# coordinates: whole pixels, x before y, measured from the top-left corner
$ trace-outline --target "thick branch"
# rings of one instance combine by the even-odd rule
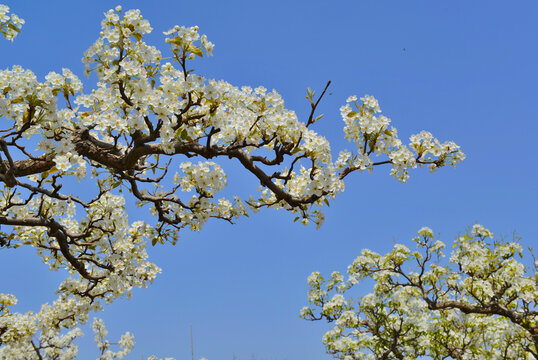
[[[74,133],[71,139],[78,154],[114,170],[123,171],[136,168],[140,158],[150,155],[166,154],[159,144],[148,144],[136,145],[124,154],[112,145],[98,140],[91,136],[88,128],[82,128]],[[240,149],[213,145],[208,146],[193,142],[179,142],[175,144],[174,153],[188,155],[194,153],[208,159],[218,156],[225,156],[239,160],[244,167],[258,178],[261,184],[273,191],[279,201],[283,200],[291,206],[296,207],[305,204],[313,203],[325,194],[317,195],[301,198],[293,196],[274,183],[269,175],[255,165],[255,161],[260,161],[259,157],[252,156]],[[38,158],[15,161],[13,165],[13,173],[17,176],[23,176],[33,174],[38,174],[51,169],[54,165],[52,154]],[[277,156],[277,163],[281,158]]]
[[[0,224],[16,226],[38,226],[47,227],[49,230],[49,235],[55,238],[58,242],[59,247],[62,254],[65,258],[80,274],[82,276],[88,280],[93,281],[99,280],[105,278],[105,276],[94,276],[88,273],[83,263],[81,262],[69,252],[68,238],[64,231],[62,226],[55,220],[51,219],[32,217],[20,218],[14,217],[0,216]],[[107,266],[101,266],[105,268],[111,271],[111,267]]]

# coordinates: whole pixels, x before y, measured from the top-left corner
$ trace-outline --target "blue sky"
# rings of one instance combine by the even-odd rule
[[[313,271],[345,270],[362,248],[386,252],[398,241],[407,244],[421,226],[429,226],[448,243],[475,221],[508,238],[516,231],[524,245],[537,244],[538,171],[536,165],[538,126],[538,46],[537,1],[440,2],[424,1],[260,1],[133,1],[122,2],[124,9],[139,8],[155,29],[147,41],[164,49],[162,32],[175,25],[197,25],[215,45],[214,56],[198,62],[196,72],[209,78],[224,79],[236,85],[264,86],[281,92],[288,107],[305,120],[308,114],[306,87],[321,89],[328,80],[332,80],[330,92],[319,107],[325,116],[314,129],[329,138],[334,153],[353,146],[344,140],[339,109],[349,95],[376,95],[384,114],[392,119],[403,140],[424,128],[442,140],[453,140],[461,146],[468,159],[455,169],[444,168],[432,175],[422,168],[412,172],[408,184],[400,184],[388,175],[389,168],[376,168],[373,174],[354,174],[346,179],[346,189],[326,211],[326,222],[319,231],[293,222],[293,215],[274,211],[263,211],[232,226],[223,222],[211,222],[199,233],[184,232],[178,245],[150,248],[150,257],[164,270],[151,288],[135,291],[132,300],[117,302],[98,315],[106,320],[112,340],[125,331],[134,332],[137,345],[130,359],[138,359],[153,354],[190,360],[189,323],[193,325],[195,358],[204,356],[211,360],[232,359],[234,353],[239,359],[328,359],[320,340],[327,326],[298,319],[299,309],[306,304],[307,276]],[[1,1],[26,20],[22,35],[13,43],[0,42],[0,69],[17,64],[33,70],[42,79],[49,72],[69,68],[82,77],[82,53],[98,36],[102,14],[120,2],[117,1]],[[55,299],[53,292],[62,276],[48,272],[32,249],[0,251],[0,270],[3,274],[0,292],[11,292],[20,299],[18,311],[38,310],[41,303]],[[257,182],[233,165],[224,163],[229,172],[230,191],[256,190]],[[84,328],[88,337],[81,342],[81,360],[94,358],[91,329]],[[143,212],[137,212],[129,219],[147,218]],[[86,92],[94,85],[85,81]]]

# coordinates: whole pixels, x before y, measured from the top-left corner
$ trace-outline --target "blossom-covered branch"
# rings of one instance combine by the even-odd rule
[[[465,158],[454,142],[441,143],[426,131],[413,136],[409,146],[403,145],[389,119],[381,115],[377,101],[371,96],[348,98],[348,104],[341,109],[346,137],[357,146],[355,152],[343,151],[334,162],[329,142],[311,128],[321,117],[315,113],[329,83],[319,96],[309,89],[310,115],[303,122],[287,107],[279,94],[261,87],[236,87],[224,81],[205,78],[195,73],[191,66],[195,59],[212,54],[214,46],[196,27],[175,26],[165,33],[166,53],[146,43],[143,38],[153,30],[137,9],[125,11],[118,7],[105,13],[99,38],[84,54],[85,75],[95,74],[98,80],[95,88],[85,92],[79,78],[68,69],[50,73],[40,82],[34,73],[19,66],[0,71],[0,115],[4,124],[0,129],[0,180],[5,186],[0,192],[0,246],[3,250],[32,245],[51,270],[66,268],[70,275],[58,288],[59,298],[36,313],[20,314],[9,313],[6,306],[0,312],[0,357],[17,352],[28,358],[72,358],[77,352],[72,340],[80,335],[75,326],[87,322],[91,311],[101,310],[103,304],[131,294],[133,287],[147,287],[161,270],[147,259],[146,243],[176,243],[181,229],[200,230],[211,217],[232,222],[264,207],[288,210],[305,224],[311,221],[319,226],[324,220],[322,208],[344,189],[343,179],[351,173],[386,164],[392,166],[391,174],[403,183],[408,179],[408,169],[427,165],[431,171],[448,164],[455,165]],[[218,196],[227,184],[227,176],[220,164],[224,158],[235,161],[260,184],[259,191],[248,198]],[[23,21],[14,15],[8,16],[8,8],[0,5],[0,31],[10,40],[18,33]],[[155,217],[153,222],[129,222],[124,203],[130,196]],[[77,179],[85,189],[74,194],[68,190]],[[106,341],[100,339],[99,345],[106,355]]]
[[[538,263],[527,269],[521,261],[523,248],[516,242],[492,241],[492,233],[480,225],[474,225],[471,230],[457,239],[448,265],[442,265],[444,243],[434,239],[433,230],[423,227],[414,239],[417,249],[412,250],[403,245],[396,245],[393,251],[383,256],[365,249],[347,269],[348,279],[338,272],[333,272],[327,281],[317,271],[308,278],[310,306],[302,309],[300,316],[308,320],[325,320],[335,323],[335,327],[325,334],[324,341],[327,351],[340,359],[415,359],[422,356],[428,356],[434,359],[538,359]],[[373,292],[355,299],[343,296],[365,279],[372,279],[375,283]]]

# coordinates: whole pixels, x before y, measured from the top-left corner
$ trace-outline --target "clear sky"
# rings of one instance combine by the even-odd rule
[[[538,238],[538,172],[536,163],[538,127],[538,2],[532,1],[302,1],[124,1],[2,1],[27,22],[15,43],[0,42],[0,69],[17,64],[33,70],[41,78],[66,66],[83,78],[81,58],[85,49],[98,37],[102,13],[120,3],[125,9],[139,8],[155,29],[147,41],[164,49],[162,32],[175,25],[197,25],[215,45],[214,56],[198,62],[197,72],[209,78],[223,79],[236,85],[264,86],[282,93],[287,106],[304,119],[308,115],[305,87],[320,89],[332,79],[330,92],[319,109],[326,116],[314,128],[329,139],[334,153],[352,146],[344,139],[339,109],[349,95],[376,95],[384,114],[392,119],[403,140],[423,129],[430,131],[441,140],[453,140],[461,146],[468,159],[455,169],[445,168],[431,175],[424,169],[413,170],[408,184],[400,184],[388,175],[389,168],[376,168],[372,175],[356,173],[346,178],[346,189],[327,210],[325,223],[320,230],[294,223],[292,214],[266,210],[232,225],[220,221],[210,223],[199,233],[184,232],[179,243],[149,249],[151,259],[164,269],[151,288],[135,291],[132,300],[118,301],[99,314],[107,323],[112,341],[125,331],[134,332],[137,345],[129,358],[138,359],[153,354],[190,360],[189,323],[193,328],[195,358],[228,359],[304,360],[328,359],[320,340],[328,326],[299,319],[299,309],[307,303],[307,276],[313,271],[344,270],[364,247],[380,252],[388,251],[396,241],[407,244],[421,226],[429,226],[447,243],[473,223],[481,223],[498,235],[512,236],[515,231],[526,245],[535,245]],[[53,292],[63,275],[48,272],[32,249],[0,250],[0,292],[14,293],[20,300],[17,311],[38,310],[41,303],[55,299]],[[257,181],[233,164],[228,164],[230,192],[257,188]],[[81,341],[80,359],[93,359],[96,355],[91,329],[84,327],[87,338]],[[130,221],[148,218],[143,212],[133,212]],[[87,92],[95,85],[85,79]]]

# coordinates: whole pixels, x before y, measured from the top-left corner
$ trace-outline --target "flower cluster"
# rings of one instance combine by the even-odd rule
[[[112,344],[108,341],[106,339],[108,332],[103,321],[101,319],[95,318],[92,324],[92,328],[95,334],[94,340],[98,347],[101,352],[99,360],[112,360],[116,358],[121,359],[125,356],[129,354],[132,350],[134,346],[134,336],[128,332],[122,335],[118,343],[118,344],[122,350],[115,352],[111,351],[110,348]]]
[[[174,53],[182,57],[187,58],[190,60],[194,60],[195,56],[202,57],[204,52],[211,57],[214,46],[215,45],[208,40],[206,35],[200,35],[198,32],[198,26],[190,27],[179,26],[177,25],[163,34],[167,36],[172,35],[164,40],[169,43]],[[200,41],[200,45],[197,45],[196,41]]]
[[[352,96],[347,99],[347,104],[340,109],[342,117],[345,123],[344,131],[347,139],[355,143],[359,154],[354,156],[348,152],[341,153],[338,164],[344,164],[361,171],[376,164],[371,157],[375,155],[387,155],[390,159],[389,163],[392,164],[391,175],[403,183],[409,178],[408,169],[420,166],[427,165],[432,172],[438,168],[447,164],[454,166],[464,160],[465,156],[454,142],[441,143],[428,132],[424,131],[410,137],[410,146],[403,145],[401,140],[397,136],[397,130],[393,127],[389,127],[391,120],[380,114],[381,110],[378,102],[373,96],[367,95],[358,101],[356,96]]]
[[[9,7],[0,3],[0,33],[8,40],[14,41],[15,37],[21,32],[22,25],[26,22],[19,17],[15,14],[9,14]]]

